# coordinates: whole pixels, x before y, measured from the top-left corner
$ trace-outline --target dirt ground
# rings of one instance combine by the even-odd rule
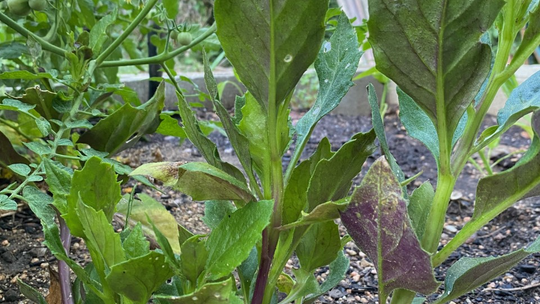
[[[48,267],[57,263],[42,243],[43,237],[39,222],[28,209],[23,209],[15,214],[0,218],[0,302],[15,303],[23,300],[16,285],[17,278],[45,292],[48,287]],[[446,268],[463,256],[479,257],[505,254],[525,246],[538,237],[540,229],[540,198],[533,198],[518,203],[492,221],[450,257],[448,261],[436,269],[438,279],[443,281]],[[540,262],[540,254],[533,254],[497,279],[458,299],[454,303],[540,303],[540,273],[538,269]],[[423,170],[422,175],[409,186],[409,192],[428,179],[436,186],[436,165],[430,153],[421,143],[408,137],[398,120],[396,110],[390,110],[385,120],[387,136],[391,151],[408,178]],[[346,276],[337,287],[319,299],[318,303],[373,303],[377,301],[377,279],[374,266],[352,242],[345,247],[345,252],[352,262]],[[120,154],[119,159],[134,167],[142,163],[156,161],[202,160],[200,154],[188,141],[179,146],[176,138],[153,135],[129,150]],[[442,244],[452,238],[472,214],[475,188],[481,173],[468,163],[453,193],[442,238]],[[335,150],[355,133],[368,131],[371,127],[371,118],[329,115],[320,122],[307,146],[305,157],[312,153],[320,139],[328,136]],[[208,230],[201,221],[204,210],[203,202],[195,202],[185,195],[165,189],[163,193],[157,193],[148,189],[142,189],[161,201],[177,218],[179,222],[194,232],[204,233]],[[530,141],[525,132],[514,126],[503,138],[500,145],[493,154],[494,161],[528,146]],[[223,159],[238,164],[228,140],[217,131],[210,136],[217,143]],[[83,263],[90,258],[81,239],[73,238],[71,254]],[[519,153],[500,161],[495,170],[511,167],[519,158]],[[381,153],[377,152],[368,159],[363,175],[367,169]],[[321,281],[326,277],[328,269],[318,269],[317,276]],[[292,112],[293,120],[298,119],[303,113]],[[494,125],[494,118],[490,117],[487,125]],[[206,118],[214,119],[213,114],[207,112]],[[356,185],[361,180],[360,176],[355,181]]]

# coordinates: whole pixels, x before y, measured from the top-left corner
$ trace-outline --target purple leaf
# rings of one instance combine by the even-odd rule
[[[403,198],[401,186],[385,159],[381,156],[372,166],[359,187],[355,190],[348,208],[341,215],[342,221],[352,238],[362,251],[366,253],[376,266],[379,279],[379,292],[382,299],[386,298],[393,289],[404,288],[425,294],[429,294],[436,291],[438,284],[434,277],[429,254],[422,249],[408,217],[406,202]]]

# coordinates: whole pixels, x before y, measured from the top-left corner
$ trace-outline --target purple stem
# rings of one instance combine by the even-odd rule
[[[59,260],[58,265],[58,270],[60,281],[61,290],[62,296],[62,304],[74,304],[71,287],[70,270],[65,261]],[[60,237],[65,251],[67,256],[69,257],[69,250],[71,242],[71,235],[69,229],[66,224],[64,220],[61,216],[58,216],[60,227]]]
[[[270,246],[269,237],[269,229],[268,228],[263,231],[262,235],[261,258],[260,267],[258,272],[251,304],[262,304],[264,297],[270,269],[274,253],[274,250],[271,250]]]

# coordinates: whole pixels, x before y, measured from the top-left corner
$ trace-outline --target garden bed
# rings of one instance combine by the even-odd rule
[[[14,214],[0,218],[0,302],[16,303],[22,300],[16,282],[17,278],[45,292],[49,285],[48,266],[56,267],[56,261],[43,244],[43,237],[39,222],[27,208]],[[538,236],[540,229],[540,199],[533,198],[518,203],[500,215],[481,230],[437,269],[437,279],[442,280],[446,268],[459,258],[465,256],[479,257],[504,254],[523,247]],[[540,274],[537,270],[540,264],[540,254],[533,254],[496,280],[453,302],[456,303],[540,303]],[[386,130],[391,150],[408,178],[423,170],[423,174],[409,186],[409,192],[428,179],[434,184],[436,178],[436,167],[434,159],[426,148],[416,140],[409,138],[398,120],[396,110],[391,110],[385,119]],[[351,261],[350,268],[344,280],[326,296],[320,298],[318,303],[374,303],[377,298],[377,279],[374,266],[351,241],[344,249]],[[135,147],[120,154],[117,159],[134,167],[146,162],[165,161],[202,161],[200,154],[188,141],[179,147],[177,138],[152,135]],[[481,173],[468,163],[453,193],[442,240],[451,239],[472,214],[475,188]],[[306,150],[308,154],[312,153],[321,139],[327,135],[335,150],[357,132],[365,132],[371,128],[371,120],[366,117],[347,117],[339,115],[330,115],[322,119],[315,130]],[[204,233],[208,231],[201,220],[204,210],[203,202],[195,202],[185,195],[166,189],[161,193],[139,187],[135,191],[144,191],[159,199],[176,217],[181,224],[196,233]],[[530,141],[526,133],[514,126],[503,137],[493,156],[498,159],[514,151],[528,147]],[[223,160],[238,163],[227,139],[216,131],[210,137],[217,143]],[[82,239],[74,238],[71,245],[72,253],[82,263],[90,261]],[[520,158],[518,153],[499,163],[495,170],[510,168]],[[377,152],[367,159],[362,175],[381,153]],[[321,281],[327,276],[327,269],[319,269],[317,276]],[[215,119],[214,114],[209,112],[200,114],[207,119]],[[292,112],[293,121],[301,116],[301,112]],[[133,191],[132,185],[124,188],[124,192]],[[489,116],[488,123],[493,124],[495,119]],[[295,267],[295,262],[291,261],[287,268]],[[355,179],[355,185],[361,181],[360,176]]]

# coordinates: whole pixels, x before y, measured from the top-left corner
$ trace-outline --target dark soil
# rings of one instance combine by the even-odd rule
[[[48,267],[57,263],[42,243],[43,237],[39,222],[28,209],[22,208],[20,212],[0,218],[0,302],[15,303],[23,300],[15,281],[19,279],[46,293],[49,282]],[[436,270],[438,280],[444,280],[445,269],[458,259],[465,256],[475,257],[501,255],[522,248],[538,237],[540,229],[540,199],[534,198],[516,204],[487,225]],[[540,254],[533,254],[499,278],[454,301],[454,303],[540,303],[540,273],[538,269],[540,262]],[[373,303],[377,301],[377,278],[374,266],[364,254],[352,242],[347,244],[345,251],[352,263],[347,275],[335,289],[319,299],[319,303]],[[436,165],[430,153],[421,143],[408,137],[397,118],[396,111],[392,111],[385,117],[386,131],[391,150],[408,178],[423,170],[423,174],[409,186],[409,192],[428,179],[436,187]],[[122,153],[118,159],[134,167],[146,162],[165,161],[186,161],[201,160],[200,154],[188,141],[180,146],[175,138],[153,135],[145,142],[138,143],[136,147]],[[481,173],[468,163],[452,196],[442,241],[443,245],[456,234],[472,214],[475,188]],[[371,126],[371,119],[364,117],[348,117],[329,115],[320,122],[307,146],[306,156],[312,153],[320,139],[328,136],[335,150],[355,133],[368,131]],[[163,194],[144,189],[162,202],[177,218],[179,222],[194,232],[203,233],[208,230],[201,221],[204,210],[204,203],[191,201],[190,197],[165,189]],[[521,129],[514,127],[503,137],[501,144],[493,153],[493,161],[511,153],[526,148],[530,142],[527,135]],[[227,139],[215,131],[210,137],[218,144],[223,160],[238,163]],[[89,259],[82,240],[76,238],[72,241],[71,254],[83,263]],[[511,167],[520,157],[519,153],[500,162],[494,169],[498,171]],[[363,175],[369,166],[381,155],[378,151],[368,159]],[[321,281],[327,276],[327,269],[320,269],[316,275]],[[302,114],[294,112],[293,121]],[[213,114],[207,112],[206,118],[213,119]],[[494,119],[490,118],[487,125],[494,125]],[[360,182],[361,175],[354,182]],[[295,267],[293,262],[287,267]]]

